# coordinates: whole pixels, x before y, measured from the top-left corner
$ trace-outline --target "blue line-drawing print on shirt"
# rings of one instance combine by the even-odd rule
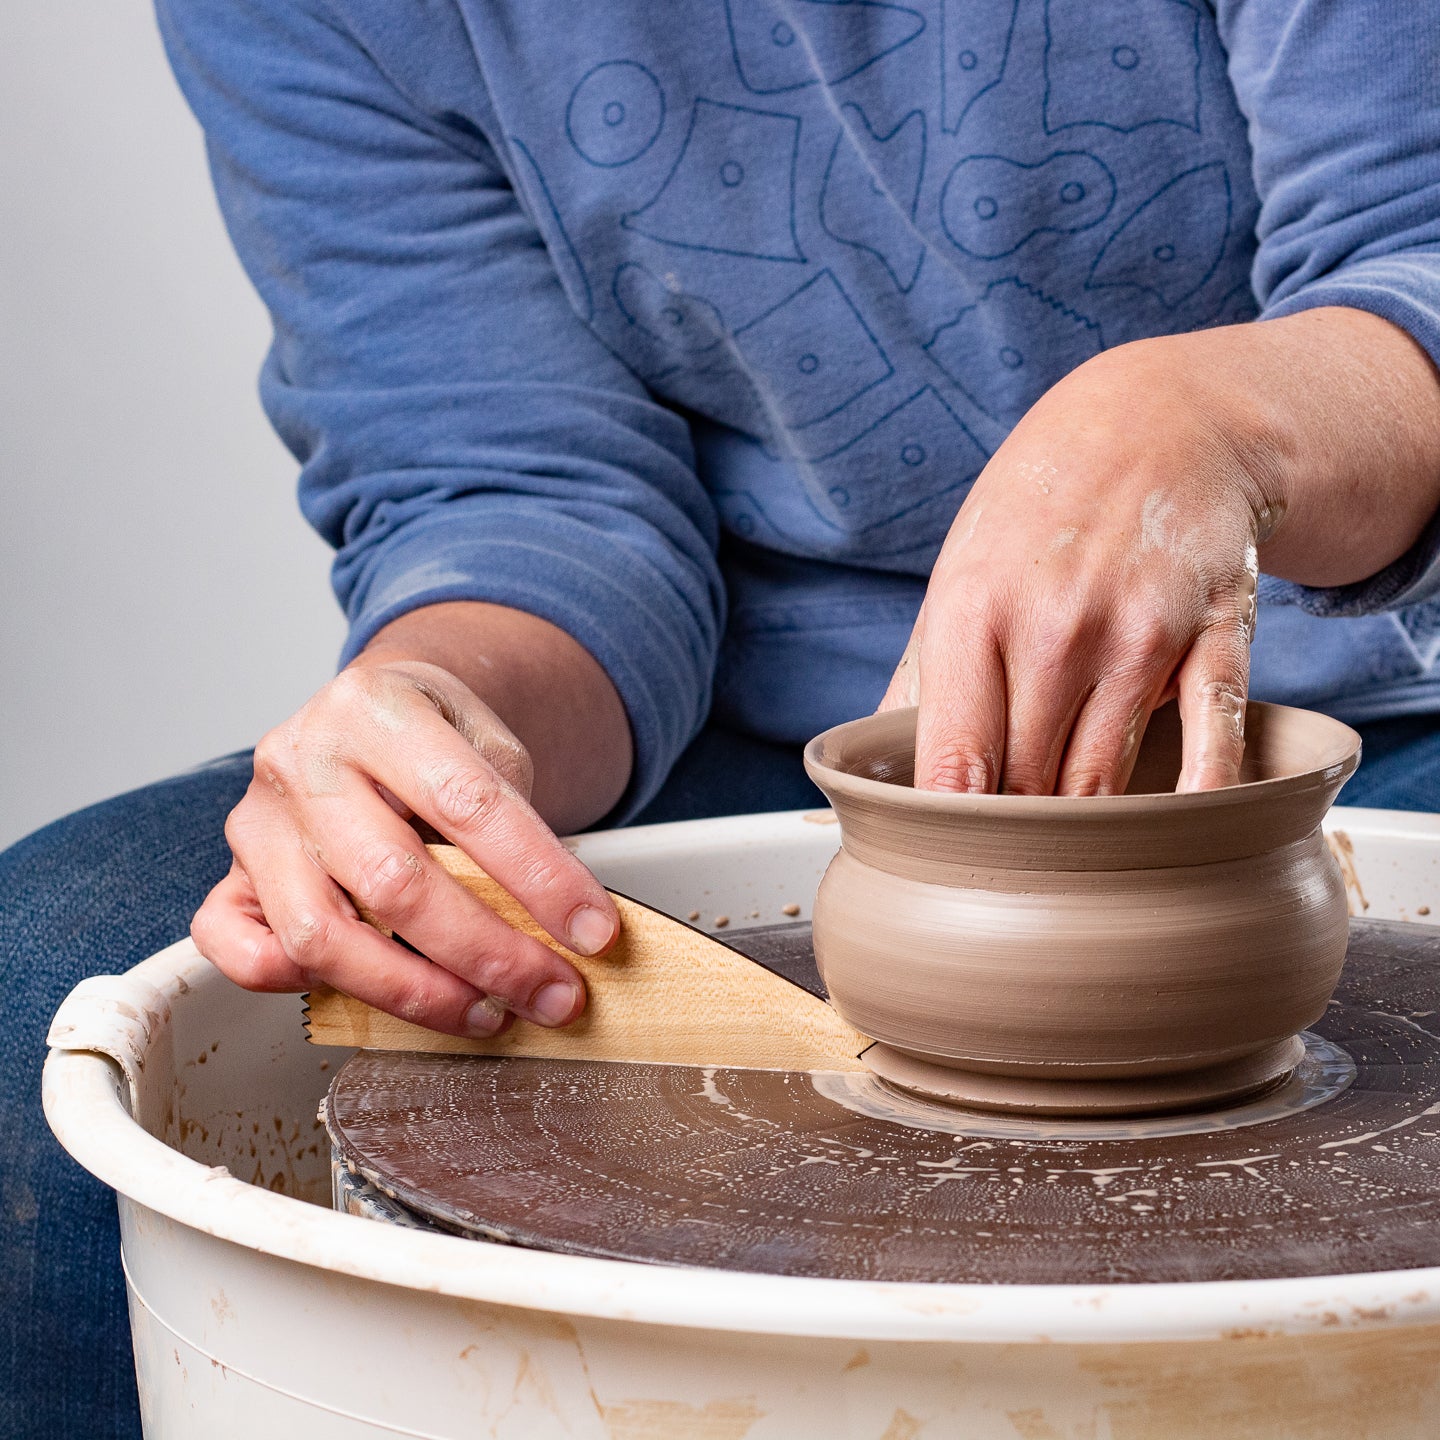
[[[784,428],[800,429],[836,413],[893,373],[889,359],[832,273],[828,268],[769,311],[735,331],[735,342],[762,402]]]
[[[800,468],[812,504],[820,517],[848,534],[862,534],[909,521],[885,539],[907,549],[932,537],[925,531],[935,523],[934,505],[943,497],[971,483],[987,462],[988,455],[932,386],[924,386],[841,447]],[[948,500],[938,532],[941,539],[958,505]]]
[[[1440,658],[1440,599],[1431,599],[1390,613],[1390,618],[1397,627],[1422,671],[1430,672]]]
[[[833,238],[876,255],[898,290],[908,293],[917,279],[926,248],[913,223],[926,155],[926,124],[923,112],[913,111],[884,136],[874,131],[860,107],[849,103],[841,109],[847,120],[836,139],[822,184],[819,206],[822,226]]]
[[[979,301],[958,311],[954,318],[939,328],[924,347],[932,359],[979,408],[996,420],[1017,421],[1051,385],[1104,348],[1100,325],[1014,276],[990,284]]]
[[[1075,126],[1092,124],[1127,133],[1149,125],[1172,124],[1200,133],[1200,15],[1185,0],[1046,0],[1045,91],[1042,116],[1047,134]]]
[[[799,117],[702,99],[696,99],[685,141],[672,169],[655,196],[641,208],[622,217],[623,227],[656,240],[684,248],[768,260],[805,263],[795,231],[795,186],[800,124]]]
[[[1247,323],[1256,319],[1259,313],[1259,306],[1250,283],[1248,279],[1235,286],[1223,296],[1213,311],[1197,328],[1206,328]]]
[[[926,28],[923,16],[913,9],[879,0],[793,0],[782,6],[767,0],[725,0],[733,57],[742,83],[754,94],[777,94],[824,82],[828,85],[848,79],[916,38]]]
[[[603,63],[592,68],[576,85],[566,110],[566,133],[574,150],[591,165],[612,169],[632,162],[647,152],[661,133],[665,114],[664,92],[655,76],[644,66],[629,60]]]
[[[611,290],[620,310],[627,320],[668,349],[686,355],[702,354],[720,344],[727,332],[719,312],[709,300],[670,287],[636,262],[626,262],[616,270]]]
[[[940,200],[941,218],[947,235],[959,249],[977,258],[994,259],[1013,253],[1035,236],[1046,232],[1075,233],[1100,223],[1110,211],[1116,194],[1116,182],[1110,170],[1096,157],[1084,151],[1060,151],[1033,165],[994,155],[968,156],[957,163],[945,181]]]
[[[941,15],[941,99],[942,129],[947,133],[957,133],[974,102],[1000,82],[1008,60],[1019,0],[943,0]]]
[[[1138,207],[1106,241],[1092,267],[1085,288],[1128,287],[1150,292],[1171,309],[1199,291],[1218,267],[1229,236],[1232,200],[1228,171],[1222,162],[1214,162],[1179,174]]]
[[[747,491],[715,491],[713,497],[723,526],[743,538],[749,539],[754,537],[757,531],[756,512],[762,521],[766,519],[763,509],[754,495]]]
[[[559,247],[546,246],[577,314],[588,324],[594,317],[594,299],[590,284],[575,248],[570,239],[545,178],[529,149],[517,136],[511,135],[509,141],[514,150],[520,155],[529,171],[541,203],[547,211],[560,243]],[[540,208],[534,195],[529,195],[532,213]]]

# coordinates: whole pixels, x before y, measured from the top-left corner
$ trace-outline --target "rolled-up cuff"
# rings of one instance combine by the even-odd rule
[[[1360,261],[1312,283],[1265,308],[1261,319],[1277,318],[1315,308],[1341,306],[1367,311],[1391,322],[1410,334],[1440,368],[1440,254],[1420,250]],[[1260,598],[1269,602],[1294,604],[1309,613],[1321,616],[1354,616],[1407,608],[1440,595],[1440,518],[1434,516],[1412,548],[1393,563],[1365,580],[1338,587],[1310,587],[1262,576]]]

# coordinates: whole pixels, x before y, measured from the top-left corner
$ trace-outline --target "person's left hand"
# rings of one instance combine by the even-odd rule
[[[1237,783],[1241,758],[1250,646],[1256,615],[1257,546],[1284,508],[1250,459],[1241,428],[1231,429],[1175,360],[1173,342],[1143,342],[1103,354],[1059,382],[1017,425],[972,487],[940,552],[912,638],[880,708],[919,704],[915,785],[934,790],[1081,795],[1117,793],[1125,789],[1149,715],[1178,694],[1184,733],[1183,791]]]

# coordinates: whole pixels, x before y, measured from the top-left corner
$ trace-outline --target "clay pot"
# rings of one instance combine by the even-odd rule
[[[1344,884],[1318,827],[1359,760],[1359,735],[1337,720],[1289,707],[1251,702],[1242,784],[1217,791],[1176,795],[1182,743],[1176,707],[1167,705],[1152,719],[1128,793],[1110,797],[970,796],[913,789],[915,710],[894,711],[839,726],[810,741],[806,769],[829,798],[841,824],[842,846],[821,883],[814,910],[814,950],[833,1003],[848,1022],[880,1042],[865,1057],[878,1074],[903,1088],[970,1106],[1038,1113],[1137,1113],[1215,1105],[1280,1083],[1304,1052],[1296,1034],[1322,1014],[1338,980],[1348,939]]]

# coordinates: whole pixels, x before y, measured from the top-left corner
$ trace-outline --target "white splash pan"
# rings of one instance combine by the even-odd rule
[[[183,941],[120,976],[97,976],[78,985],[55,1016],[44,1078],[45,1114],[67,1151],[117,1192],[146,1434],[150,1437],[346,1437],[392,1436],[607,1440],[907,1440],[964,1435],[965,1440],[1212,1440],[1216,1436],[1429,1440],[1440,1433],[1440,1269],[1270,1281],[1094,1286],[901,1285],[779,1277],[561,1256],[413,1231],[329,1211],[328,1147],[314,1110],[344,1052],[310,1048],[301,1036],[298,998],[245,995]],[[585,836],[573,846],[607,884],[706,925],[727,914],[733,927],[778,921],[787,903],[807,907],[839,836],[826,811],[654,826]],[[1440,914],[1440,817],[1336,809],[1327,825],[1346,866],[1354,908],[1374,917],[1413,920],[1424,906]]]

